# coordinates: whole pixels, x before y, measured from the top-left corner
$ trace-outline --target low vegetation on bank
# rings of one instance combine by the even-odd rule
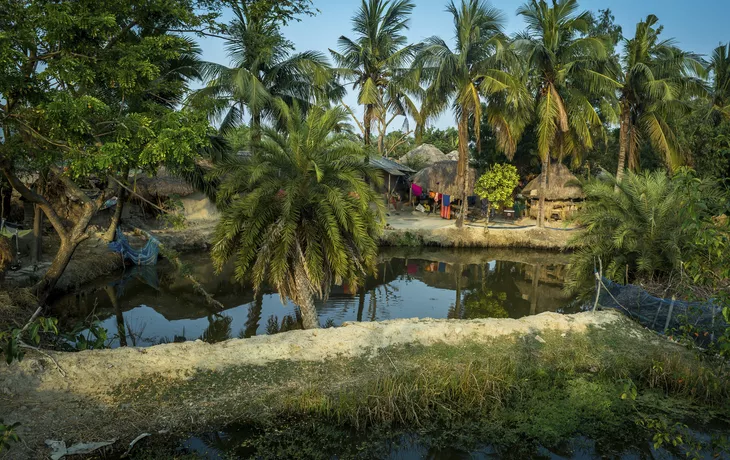
[[[281,360],[262,366],[234,366],[220,370],[199,372],[184,378],[146,378],[121,384],[109,395],[111,406],[129,407],[129,412],[149,414],[150,429],[164,425],[182,433],[236,422],[249,424],[254,434],[245,451],[263,457],[293,455],[300,451],[316,458],[336,453],[352,457],[374,455],[385,446],[364,434],[383,436],[388,433],[418,433],[433,446],[467,448],[488,444],[514,459],[535,454],[539,447],[558,448],[567,440],[580,435],[596,440],[600,452],[618,454],[626,446],[643,446],[650,440],[678,455],[694,455],[701,448],[727,453],[720,438],[698,441],[684,423],[702,426],[711,421],[730,421],[730,369],[726,363],[698,356],[691,351],[665,341],[623,319],[609,326],[592,328],[585,333],[546,330],[476,342],[466,338],[460,344],[406,345],[381,349],[376,355],[311,362]],[[345,447],[336,441],[337,435],[362,431],[362,444]]]

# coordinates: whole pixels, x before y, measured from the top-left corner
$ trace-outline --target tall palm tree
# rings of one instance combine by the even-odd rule
[[[693,95],[703,92],[702,84],[696,77],[697,73],[704,73],[701,60],[696,55],[682,51],[675,46],[672,40],[660,40],[661,27],[657,27],[658,18],[651,14],[645,19],[637,24],[634,38],[626,41],[622,58],[623,64],[618,76],[621,86],[619,90],[620,127],[618,171],[616,175],[617,183],[622,181],[627,157],[630,170],[635,170],[638,166],[638,154],[641,141],[646,138],[654,149],[662,153],[668,166],[673,169],[681,164],[682,160],[679,146],[670,119],[687,108],[681,97],[682,93],[691,89]]]
[[[252,12],[247,2],[233,5],[234,19],[229,30],[226,48],[233,65],[229,67],[211,62],[201,63],[201,74],[208,83],[206,87],[196,92],[192,100],[203,104],[212,102],[211,112],[221,119],[220,129],[224,132],[230,128],[240,125],[247,109],[251,118],[252,140],[258,139],[263,121],[277,122],[276,100],[280,99],[291,105],[295,103],[304,111],[314,103],[325,103],[329,100],[336,100],[344,95],[344,88],[334,83],[333,73],[324,55],[320,52],[310,51],[292,54],[293,44],[284,37],[277,23],[267,17]]]
[[[280,101],[279,108],[285,121],[285,134],[268,127],[263,127],[263,137],[250,159],[230,161],[220,172],[224,177],[218,199],[224,213],[215,230],[212,258],[218,271],[229,259],[235,263],[235,277],[240,281],[250,281],[258,291],[265,282],[277,288],[282,300],[290,299],[299,307],[304,328],[319,327],[313,297],[327,298],[332,283],[341,283],[345,280],[354,285],[376,270],[377,240],[383,221],[383,208],[368,180],[376,183],[380,180],[376,171],[364,162],[364,149],[341,130],[347,114],[342,108],[323,109],[315,105],[304,117],[298,107],[289,108]]]
[[[508,72],[511,62],[506,36],[503,32],[504,16],[499,10],[489,7],[485,2],[478,0],[463,0],[459,6],[452,2],[446,8],[453,16],[456,46],[453,50],[441,37],[430,37],[425,43],[414,64],[422,69],[423,74],[429,85],[426,96],[436,107],[444,107],[451,101],[458,125],[459,141],[458,184],[462,209],[456,225],[461,228],[467,211],[467,184],[466,177],[469,155],[469,124],[473,124],[474,136],[479,139],[479,121],[482,117],[482,97],[500,94],[513,106],[517,106],[524,92],[524,86],[519,78]],[[507,122],[508,118],[495,114],[489,119],[497,128],[499,146],[509,155],[513,154],[516,146],[512,141],[519,137],[519,128]]]
[[[409,17],[415,5],[409,0],[363,0],[360,8],[352,20],[353,27],[356,37],[352,39],[342,35],[338,41],[339,51],[330,50],[339,72],[358,92],[358,103],[364,106],[364,112],[362,128],[365,145],[371,145],[372,124],[375,119],[384,126],[389,110],[395,109],[398,115],[404,115],[399,98],[405,94],[405,88],[401,89],[390,87],[399,83],[405,84],[402,77],[419,46],[408,43],[404,33],[408,29]]]
[[[713,50],[709,63],[708,70],[712,73],[711,100],[713,112],[720,114],[726,117],[730,118],[730,43],[719,46]]]
[[[617,83],[601,71],[608,55],[604,38],[587,35],[593,18],[588,11],[579,12],[577,0],[554,0],[549,4],[544,0],[531,0],[517,10],[527,23],[527,31],[518,36],[515,44],[524,55],[529,67],[535,90],[535,109],[538,152],[542,165],[538,219],[538,226],[544,226],[545,193],[548,185],[551,156],[560,161],[569,156],[579,158],[583,152],[593,147],[593,139],[603,128],[599,112],[594,104],[596,100],[614,98]],[[605,112],[610,112],[610,106],[604,104]]]

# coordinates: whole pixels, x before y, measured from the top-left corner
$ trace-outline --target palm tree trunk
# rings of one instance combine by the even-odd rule
[[[295,271],[295,278],[298,294],[297,305],[300,311],[302,319],[302,324],[304,329],[314,329],[319,328],[319,323],[316,310],[314,303],[314,296],[304,268],[301,264],[297,264]]]
[[[261,113],[257,111],[257,112],[252,113],[251,126],[251,142],[252,146],[251,150],[254,150],[253,146],[257,145],[261,140]]]
[[[459,157],[457,167],[457,188],[460,192],[461,206],[461,210],[456,223],[457,228],[463,227],[464,221],[467,211],[467,191],[468,183],[466,175],[468,167],[468,141],[469,137],[468,130],[468,112],[462,111],[461,117],[458,128],[459,144]]]
[[[630,114],[628,104],[624,102],[621,105],[620,137],[619,142],[619,154],[617,171],[616,176],[617,185],[621,183],[624,175],[625,170],[626,156],[628,144],[628,133],[630,121]]]
[[[414,132],[415,142],[416,146],[420,146],[423,142],[424,126],[423,124],[417,123]]]
[[[548,152],[542,160],[542,166],[540,187],[539,194],[540,195],[539,200],[537,222],[537,227],[541,228],[544,227],[545,213],[545,200],[547,191],[548,183],[548,178],[550,162],[550,156]]]
[[[365,104],[365,110],[363,123],[364,131],[363,136],[364,134],[364,144],[367,146],[371,145],[371,138],[372,118],[373,104]]]

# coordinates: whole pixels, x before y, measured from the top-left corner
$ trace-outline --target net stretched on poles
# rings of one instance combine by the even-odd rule
[[[653,296],[637,285],[622,285],[600,276],[598,302],[599,306],[618,310],[636,320],[646,327],[663,334],[671,334],[679,331],[680,327],[690,325],[703,333],[698,338],[699,342],[708,343],[718,338],[729,325],[725,321],[720,308],[711,301],[699,302],[691,302],[674,299],[661,298]]]

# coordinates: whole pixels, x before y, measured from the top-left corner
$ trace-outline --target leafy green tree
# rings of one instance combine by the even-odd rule
[[[710,94],[712,109],[715,113],[722,115],[726,118],[730,118],[730,43],[719,46],[714,49],[710,59],[708,69],[712,74]]]
[[[575,221],[585,229],[572,240],[580,246],[571,259],[567,287],[575,292],[586,286],[593,278],[594,262],[601,258],[605,276],[616,281],[623,282],[627,273],[630,281],[638,279],[651,280],[663,279],[684,269],[691,277],[701,273],[717,271],[724,265],[726,274],[728,263],[722,247],[727,248],[730,235],[726,224],[718,224],[712,218],[727,211],[728,195],[714,180],[696,178],[693,172],[681,170],[674,178],[662,170],[640,174],[629,172],[621,183],[607,173],[584,184],[586,202]],[[711,241],[707,241],[706,235],[712,235]]]
[[[443,130],[436,128],[430,127],[423,132],[422,143],[434,145],[436,147],[442,152],[447,154],[458,149],[459,142],[458,131],[452,127],[447,128]]]
[[[200,114],[173,109],[186,89],[188,72],[185,63],[198,52],[191,40],[170,31],[211,27],[206,3],[187,0],[57,2],[42,0],[29,2],[17,0],[3,3],[1,16],[3,45],[0,49],[0,120],[3,132],[0,148],[0,169],[15,189],[26,199],[41,209],[60,237],[60,250],[35,290],[40,302],[44,303],[80,243],[88,237],[87,226],[104,201],[117,191],[116,178],[134,167],[153,171],[162,164],[179,168],[191,167],[199,149],[208,144],[209,124]],[[63,219],[58,207],[44,191],[32,190],[20,179],[20,172],[44,174],[81,206],[81,214],[72,223]]]
[[[627,157],[629,168],[634,170],[638,167],[641,140],[646,138],[652,147],[664,156],[666,164],[672,169],[682,164],[684,160],[674,127],[678,115],[688,113],[687,107],[681,96],[686,93],[692,96],[703,94],[702,82],[695,77],[704,73],[699,56],[679,50],[671,40],[659,40],[662,28],[657,26],[659,18],[650,14],[645,20],[637,24],[634,38],[626,42],[622,60],[622,67],[618,74],[620,119],[619,152],[617,175],[618,182],[622,181]]]
[[[545,190],[548,184],[549,166],[552,157],[559,161],[570,156],[578,160],[584,152],[593,148],[595,137],[602,134],[603,128],[596,101],[600,100],[609,101],[614,98],[617,83],[603,72],[603,64],[608,58],[606,38],[588,35],[593,17],[588,11],[579,12],[577,0],[555,0],[550,4],[544,0],[531,0],[518,9],[518,13],[528,23],[526,32],[518,36],[515,45],[522,53],[527,63],[533,86],[536,90],[535,99],[535,112],[538,154],[542,163],[542,178],[538,216],[538,226],[544,226]],[[612,113],[610,104],[604,103],[601,111],[605,117]]]
[[[502,13],[479,0],[462,0],[461,4],[450,3],[446,10],[453,15],[456,40],[456,47],[452,50],[442,38],[433,36],[427,40],[416,61],[416,67],[422,69],[423,75],[430,86],[427,91],[429,99],[441,106],[452,100],[458,127],[459,164],[456,172],[462,209],[457,221],[457,227],[462,227],[467,211],[467,183],[466,178],[469,156],[469,129],[472,124],[476,139],[479,139],[479,125],[482,113],[482,96],[494,96],[499,93],[516,104],[524,90],[524,83],[509,72],[512,57],[507,48],[507,39],[503,31],[504,17]],[[509,153],[514,153],[516,141],[523,126],[507,122],[506,118],[495,112],[491,118],[492,124],[499,127],[499,138],[498,147]]]
[[[289,105],[296,103],[305,112],[312,103],[326,103],[331,99],[337,99],[344,94],[343,89],[334,83],[332,71],[324,55],[316,50],[293,54],[294,44],[284,37],[281,31],[282,18],[273,11],[263,12],[258,2],[243,2],[233,6],[234,19],[227,29],[226,48],[233,67],[211,62],[202,62],[201,67],[202,76],[207,82],[206,87],[195,92],[190,101],[194,106],[208,108],[215,119],[219,119],[221,132],[225,132],[242,124],[247,111],[250,119],[252,141],[257,141],[263,122],[276,123],[278,119],[276,100],[281,99]]]
[[[478,179],[475,185],[475,192],[480,198],[488,200],[487,217],[487,224],[492,206],[501,209],[514,205],[514,191],[518,184],[520,178],[515,166],[508,164],[494,164]]]
[[[239,159],[220,169],[225,176],[218,199],[224,213],[215,230],[212,258],[219,271],[229,259],[235,264],[235,275],[238,280],[251,282],[258,291],[265,282],[275,287],[283,300],[290,299],[300,308],[304,328],[319,327],[313,297],[327,298],[332,283],[341,283],[346,280],[353,285],[361,281],[366,274],[376,272],[377,240],[383,224],[383,208],[378,196],[367,182],[378,183],[381,179],[377,172],[365,163],[364,149],[341,130],[348,114],[341,108],[328,109],[313,107],[305,118],[297,107],[289,109],[281,103],[280,109],[285,115],[286,129],[283,133],[264,127],[262,140],[250,159]]]
[[[406,114],[402,99],[406,96],[406,89],[414,89],[417,85],[416,76],[407,72],[408,66],[418,48],[418,45],[409,44],[404,33],[408,29],[409,18],[415,4],[409,0],[362,0],[360,8],[352,20],[355,39],[341,36],[338,41],[339,51],[330,50],[339,72],[358,94],[358,103],[364,106],[363,123],[357,122],[361,129],[366,147],[371,145],[372,124],[375,119],[380,126],[380,132],[378,148],[380,153],[384,152],[382,142],[387,128],[389,112],[394,112],[394,116]]]

